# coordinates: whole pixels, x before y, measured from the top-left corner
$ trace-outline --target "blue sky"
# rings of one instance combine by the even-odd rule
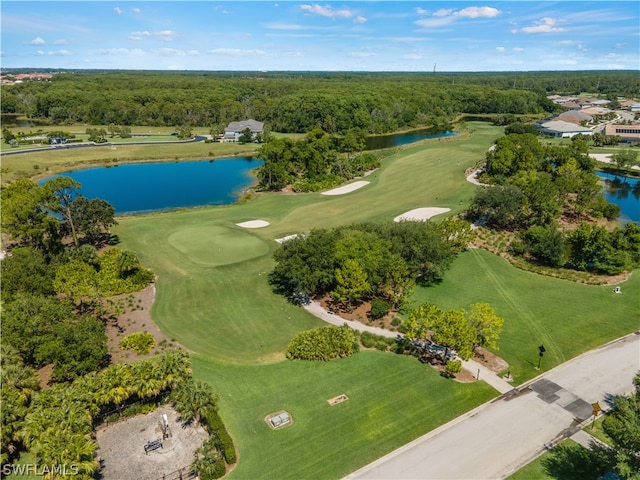
[[[635,1],[542,1],[478,2],[388,1],[325,2],[271,1],[126,1],[110,2],[76,1],[1,1],[1,66],[7,68],[21,67],[184,70],[433,71],[435,64],[437,71],[497,71],[639,69],[639,3]]]

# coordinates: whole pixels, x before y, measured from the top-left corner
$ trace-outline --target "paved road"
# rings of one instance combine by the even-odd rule
[[[121,143],[115,143],[111,142],[101,143],[90,142],[62,144],[58,145],[44,146],[40,148],[17,150],[5,150],[0,152],[0,156],[19,155],[21,154],[34,153],[46,151],[63,150],[81,148],[108,147],[115,146],[115,147],[139,145],[165,145],[204,142],[207,138],[207,136],[196,135],[193,139],[189,140],[161,141],[144,141]]]
[[[517,390],[513,390],[410,443],[346,477],[346,479],[491,479],[504,478],[562,439],[575,433],[581,423],[588,423],[592,408],[591,404],[597,401],[604,410],[609,409],[611,396],[631,393],[633,389],[632,380],[640,368],[640,335],[635,333],[571,360],[535,379]]]

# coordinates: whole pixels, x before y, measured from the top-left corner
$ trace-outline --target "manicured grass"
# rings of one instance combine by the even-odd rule
[[[636,271],[627,282],[622,283],[622,294],[613,294],[611,286],[589,286],[543,276],[516,269],[500,258],[483,250],[471,250],[461,255],[446,274],[442,283],[434,287],[415,290],[415,303],[432,302],[444,309],[453,308],[468,308],[471,303],[488,302],[505,321],[498,352],[510,365],[510,371],[518,384],[569,359],[609,341],[637,330],[640,323],[640,314],[637,300],[640,296],[640,277]],[[541,362],[541,371],[536,370],[538,359],[538,347],[542,343],[546,350]]]
[[[274,239],[295,233],[304,233],[314,228],[371,220],[390,220],[401,213],[420,206],[443,206],[459,212],[472,195],[474,187],[464,179],[464,170],[481,158],[497,133],[496,127],[480,124],[470,140],[431,142],[412,147],[386,160],[383,168],[366,178],[372,183],[363,189],[342,196],[328,197],[320,194],[288,195],[267,194],[247,203],[225,207],[200,209],[159,215],[139,216],[119,219],[120,225],[112,230],[122,238],[122,246],[139,254],[143,262],[159,275],[157,299],[152,311],[155,321],[171,336],[190,349],[223,360],[237,362],[261,362],[283,358],[282,353],[294,333],[323,324],[301,309],[288,303],[282,296],[274,295],[267,276],[274,266],[270,255],[277,245]],[[236,223],[263,218],[271,223],[268,227],[252,230],[247,234],[262,239],[270,250],[250,261],[220,266],[213,259],[219,246],[212,240],[207,253],[207,241],[201,230],[221,232],[228,228],[237,231]],[[185,231],[194,233],[189,247],[185,249]]]
[[[199,355],[193,357],[195,378],[211,382],[219,393],[222,416],[240,452],[240,460],[230,479],[268,478],[287,479],[321,479],[340,478],[495,396],[496,392],[484,383],[462,384],[445,379],[429,366],[420,363],[415,358],[374,351],[363,351],[348,358],[325,362],[288,361],[264,366],[223,365]],[[282,410],[289,412],[293,419],[293,424],[280,430],[272,430],[263,419],[268,415]],[[326,400],[345,393],[349,399],[333,407]]]
[[[208,225],[210,226],[198,226],[186,227],[171,234],[167,239],[168,243],[195,264],[205,266],[217,266],[238,263],[266,254],[269,250],[268,245],[259,238],[238,228],[229,228],[221,226]]]

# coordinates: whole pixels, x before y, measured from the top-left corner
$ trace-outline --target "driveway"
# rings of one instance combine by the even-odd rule
[[[612,396],[627,394],[633,391],[633,378],[640,368],[640,334],[633,334],[586,353],[561,365],[517,389],[513,390],[410,443],[349,475],[346,479],[489,479],[504,478],[530,461],[562,439],[572,434],[584,424],[589,422],[593,403],[598,402],[604,411],[609,408]]]

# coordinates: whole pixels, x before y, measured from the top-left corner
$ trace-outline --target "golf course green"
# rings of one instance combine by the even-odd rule
[[[365,178],[371,184],[345,195],[297,194],[270,194],[236,205],[121,218],[113,231],[121,240],[120,248],[131,250],[158,275],[156,299],[150,314],[163,331],[192,352],[194,377],[212,384],[219,396],[220,412],[237,446],[240,458],[229,479],[285,478],[337,479],[496,396],[497,392],[482,382],[462,384],[440,377],[437,372],[410,357],[365,350],[349,358],[320,363],[285,360],[286,345],[296,333],[325,324],[274,291],[268,281],[278,238],[319,228],[368,221],[388,221],[409,210],[422,207],[445,207],[452,216],[467,207],[477,187],[466,181],[464,171],[483,159],[488,148],[504,130],[485,123],[467,123],[468,133],[452,139],[421,142],[384,159],[382,167]],[[609,287],[586,286],[520,271],[495,255],[475,249],[460,255],[439,286],[414,289],[413,303],[432,302],[443,308],[467,308],[473,302],[488,302],[506,322],[497,353],[507,361],[517,384],[536,375],[537,345],[544,344],[547,350],[541,369],[547,370],[589,349],[637,329],[640,286],[637,273],[622,285],[622,294],[614,295]],[[293,424],[281,430],[270,430],[263,417],[285,409],[292,415]],[[236,224],[259,219],[270,223],[262,228],[245,229]],[[326,400],[343,393],[349,400],[331,407]]]

